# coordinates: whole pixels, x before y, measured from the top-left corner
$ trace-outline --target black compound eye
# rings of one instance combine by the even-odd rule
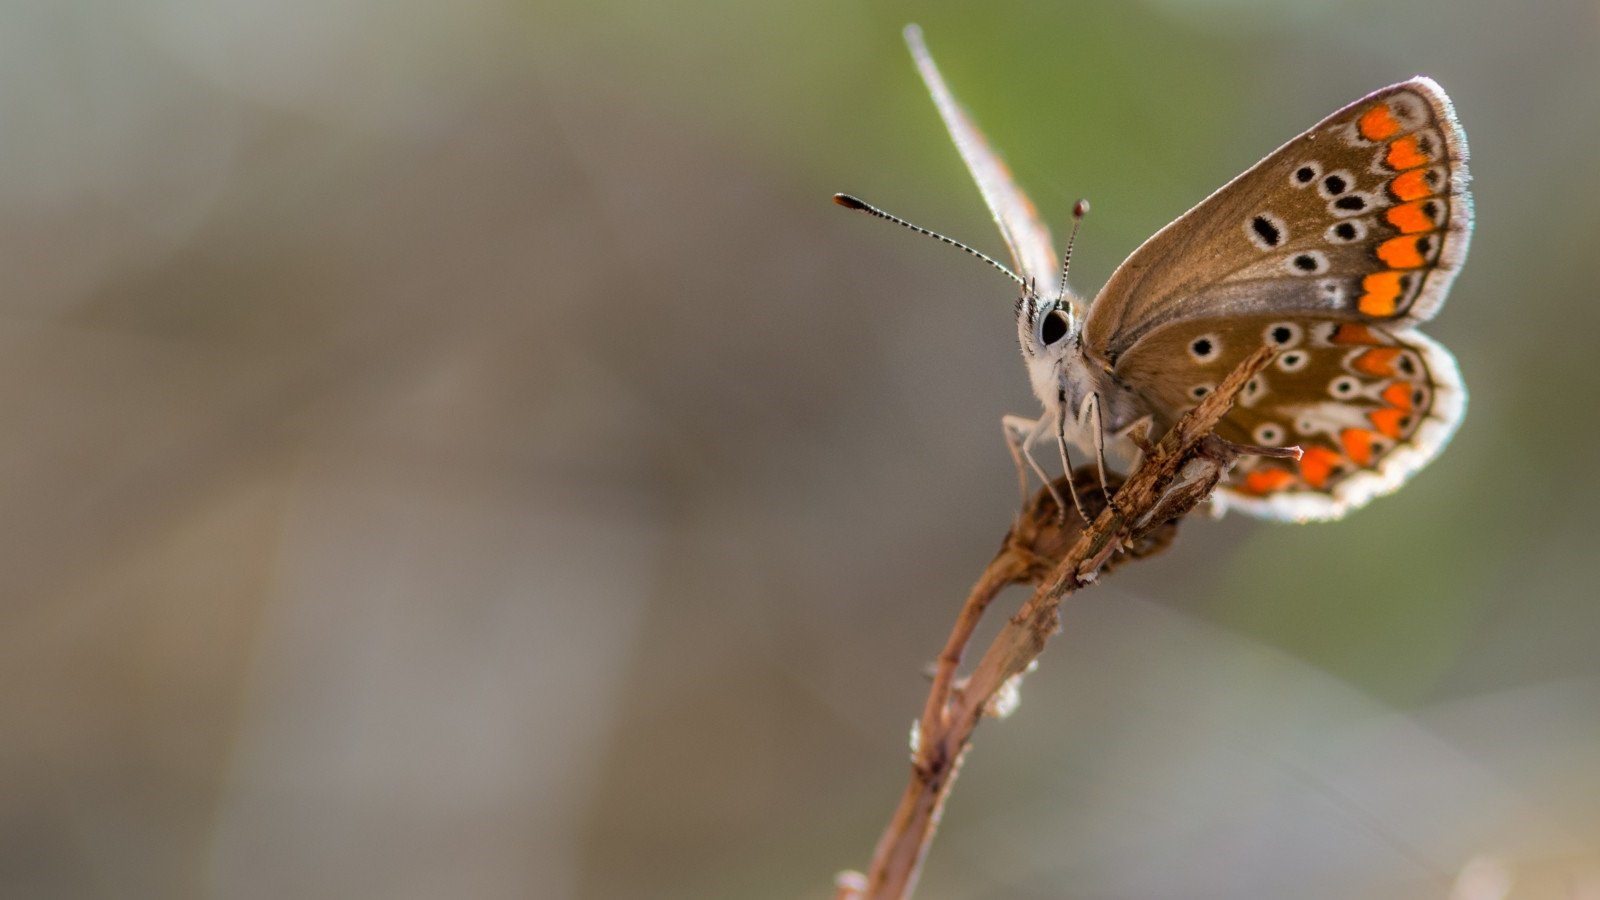
[[[1044,318],[1040,330],[1040,336],[1044,346],[1051,346],[1063,339],[1069,331],[1069,322],[1066,314],[1059,310],[1053,310]]]

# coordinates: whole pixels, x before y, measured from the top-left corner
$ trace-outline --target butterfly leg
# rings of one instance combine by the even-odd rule
[[[1017,474],[1021,502],[1025,507],[1028,497],[1028,469],[1024,459],[1022,448],[1024,444],[1036,425],[1035,421],[1008,414],[1002,417],[1002,428],[1007,447],[1012,457]]]
[[[1112,511],[1118,511],[1107,479],[1105,457],[1105,435],[1103,417],[1098,394],[1090,393],[1085,403],[1093,408],[1093,427],[1092,431],[1099,481],[1106,504]]]
[[[1004,415],[1002,419],[1002,427],[1007,445],[1017,469],[1022,506],[1026,508],[1029,496],[1027,471],[1029,467],[1039,477],[1063,514],[1066,507],[1064,499],[1054,485],[1053,481],[1032,456],[1031,446],[1044,431],[1045,419],[1028,419],[1014,415]]]
[[[1075,473],[1070,460],[1065,432],[1066,414],[1065,407],[1059,407],[1056,431],[1057,441],[1069,491],[1075,509],[1084,523],[1092,521],[1086,512],[1076,487]],[[1060,507],[1062,512],[1061,519],[1065,522],[1065,507]]]

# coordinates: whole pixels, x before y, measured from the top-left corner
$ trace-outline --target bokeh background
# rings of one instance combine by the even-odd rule
[[[918,20],[952,84],[1059,229],[1077,196],[1095,202],[1077,249],[1075,283],[1091,292],[1154,229],[1323,114],[1376,87],[1425,71],[1449,88],[1470,136],[1480,224],[1469,263],[1433,332],[1457,352],[1474,400],[1455,445],[1407,489],[1335,525],[1190,521],[1173,550],[1075,598],[1014,719],[982,729],[924,877],[921,898],[1600,898],[1600,592],[1596,588],[1600,195],[1600,6],[1590,0],[1307,3],[1175,0],[1057,4],[456,2],[88,0],[5,4],[0,22],[0,894],[10,897],[827,897],[833,871],[864,864],[905,778],[906,735],[957,602],[996,546],[1016,502],[998,417],[1035,410],[1015,350],[1009,285],[958,254],[828,204],[843,189],[996,252],[1001,247],[899,43],[903,23]]]

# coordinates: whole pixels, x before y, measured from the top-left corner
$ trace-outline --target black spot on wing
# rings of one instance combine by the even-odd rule
[[[1252,222],[1252,229],[1268,247],[1277,247],[1282,239],[1282,233],[1278,227],[1265,216],[1257,215]]]

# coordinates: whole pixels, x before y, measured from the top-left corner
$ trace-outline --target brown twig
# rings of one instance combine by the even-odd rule
[[[1274,351],[1265,346],[1244,361],[1155,445],[1115,493],[1115,504],[1107,504],[1087,466],[1072,477],[1094,521],[1087,525],[1073,515],[1063,522],[1048,489],[1035,496],[973,588],[938,659],[929,695],[917,727],[910,781],[876,849],[867,875],[847,871],[836,879],[836,900],[899,900],[909,897],[970,739],[982,716],[1008,713],[1017,685],[1059,626],[1057,611],[1061,598],[1089,584],[1116,563],[1157,553],[1173,540],[1177,521],[1205,499],[1239,454],[1297,455],[1297,451],[1236,446],[1211,434],[1246,382],[1271,361]],[[1006,586],[1033,582],[1036,591],[1005,625],[964,683],[955,676],[975,626],[991,602]]]

